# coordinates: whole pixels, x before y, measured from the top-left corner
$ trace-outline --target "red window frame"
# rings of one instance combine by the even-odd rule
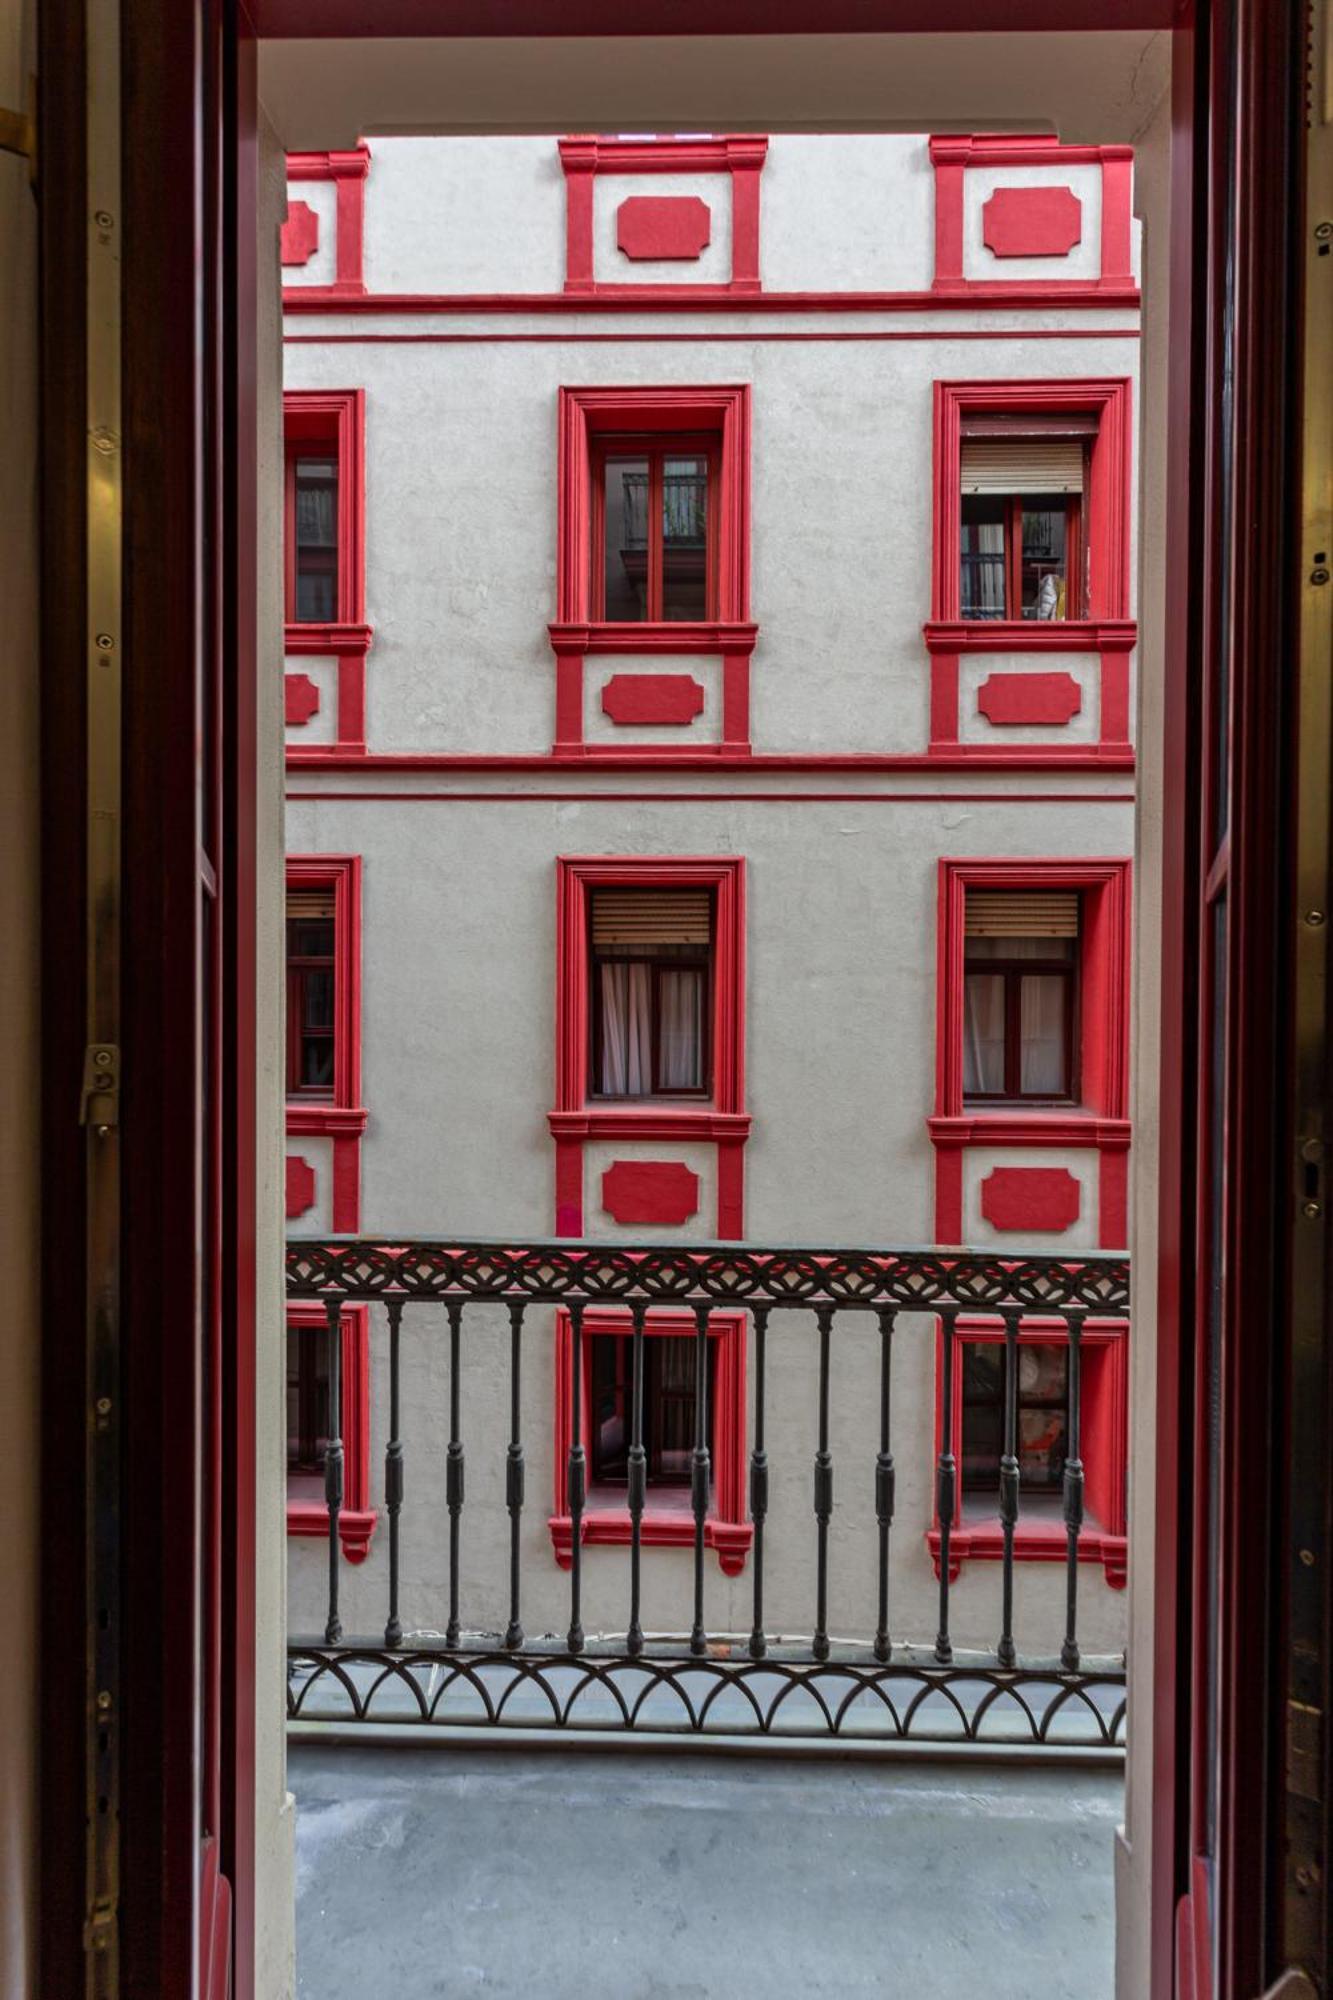
[[[1082,624],[1128,619],[1131,598],[1130,539],[1133,500],[1131,454],[1131,381],[1128,377],[1050,381],[936,382],[934,394],[934,551],[932,571],[932,621],[983,627],[1019,650],[1037,622],[1020,619],[963,621],[961,607],[962,433],[968,416],[1031,417],[1038,422],[1091,414],[1097,423],[1089,448],[1083,521],[1086,529],[1086,594],[1080,618],[1055,621],[1038,629],[1063,635]]]
[[[328,1086],[304,1084],[301,1079],[304,1043],[309,1036],[330,1041],[336,1070],[338,1041],[336,917],[328,919],[333,927],[333,943],[329,954],[294,954],[291,946],[290,925],[294,919],[289,911],[287,918],[286,955],[287,1038],[286,1055],[286,1093],[288,1098],[300,1098],[315,1101],[334,1101],[334,1084],[332,1077]],[[333,1019],[327,1029],[310,1029],[304,1022],[304,992],[306,975],[311,971],[328,969],[334,990]]]
[[[1004,496],[1004,610],[1002,620],[964,620],[968,623],[1018,622],[1027,625],[1040,622],[1060,626],[1084,621],[1086,593],[1084,572],[1083,509],[1080,496],[1065,495],[1067,604],[1071,593],[1075,607],[1059,619],[1043,621],[1025,619],[1022,615],[1023,496]],[[961,501],[967,496],[960,496],[960,617],[962,600],[961,579]]]
[[[556,965],[555,969],[556,1101],[547,1121],[557,1145],[555,1234],[576,1237],[584,1232],[583,1164],[588,1140],[652,1138],[713,1141],[718,1147],[716,1236],[727,1241],[743,1237],[743,1151],[751,1123],[745,1108],[745,863],[741,857],[561,857],[557,859]],[[624,1100],[599,1099],[592,1095],[590,896],[599,887],[646,888],[706,887],[713,891],[713,939],[710,1019],[711,1089],[707,1097]]]
[[[709,1339],[715,1345],[714,1390],[709,1433],[713,1484],[705,1527],[705,1546],[714,1550],[725,1575],[741,1574],[753,1539],[753,1525],[745,1518],[747,1316],[743,1311],[721,1310],[709,1315]],[[572,1322],[567,1310],[557,1309],[555,1328],[554,1508],[548,1524],[556,1559],[563,1569],[571,1565],[572,1521],[568,1512],[566,1482],[573,1413]],[[687,1487],[650,1486],[640,1528],[643,1546],[692,1547],[694,1523]],[[592,1340],[599,1337],[632,1338],[632,1319],[624,1309],[589,1307],[582,1316],[580,1436],[590,1459]],[[582,1545],[628,1545],[632,1536],[628,1509],[612,1489],[590,1490],[582,1519]],[[684,1308],[651,1309],[645,1317],[645,1340],[667,1336],[695,1338],[698,1327],[693,1312]]]
[[[354,1232],[360,1228],[360,1148],[369,1115],[361,1101],[361,857],[353,855],[287,856],[286,889],[331,891],[334,904],[334,1076],[332,1094],[287,1093],[286,1128],[288,1139],[309,1136],[332,1140],[331,1222],[335,1232]]]
[[[368,1555],[378,1516],[370,1498],[370,1415],[369,1306],[364,1304],[344,1304],[342,1309],[341,1428],[344,1451],[344,1503],[339,1516],[339,1541],[345,1560],[360,1564]],[[289,1476],[285,1527],[290,1537],[328,1537],[328,1507],[323,1497],[293,1492]],[[328,1319],[325,1308],[317,1302],[291,1302],[286,1309],[286,1331],[310,1330],[316,1338],[327,1339]]]
[[[364,620],[364,390],[353,389],[340,391],[288,391],[284,393],[284,589],[285,619],[288,626],[357,624]],[[294,527],[295,464],[301,456],[326,456],[337,467],[337,584],[333,619],[316,621],[296,620],[296,547]]]
[[[718,532],[715,524],[719,501],[721,452],[717,435],[681,433],[664,441],[661,433],[642,436],[598,433],[590,446],[591,509],[589,598],[593,622],[605,624],[605,475],[608,462],[618,457],[644,457],[648,464],[645,617],[638,624],[696,625],[700,620],[667,620],[664,616],[665,565],[664,509],[665,461],[673,456],[708,459],[705,528],[705,621],[716,620],[718,599]]]
[[[1081,1333],[1081,1455],[1084,1468],[1085,1521],[1079,1539],[1079,1561],[1100,1563],[1111,1588],[1124,1588],[1127,1570],[1127,1482],[1128,1328],[1124,1321],[1088,1318]],[[965,1495],[959,1477],[960,1516],[950,1530],[950,1579],[955,1581],[964,1560],[1003,1560],[1003,1532],[998,1513],[998,1495]],[[1058,1506],[1025,1518],[1022,1495],[1014,1545],[1017,1560],[1065,1563],[1068,1535]],[[1021,1319],[1019,1345],[1068,1345],[1068,1334],[1062,1322],[1032,1314]],[[955,1322],[959,1341],[1004,1343],[1003,1322],[983,1315],[963,1315]],[[943,1451],[943,1331],[936,1329],[935,1454]],[[963,1432],[962,1390],[955,1394],[950,1450],[961,1468]],[[937,1574],[940,1560],[940,1533],[937,1515],[924,1538]],[[955,1367],[955,1383],[961,1383],[962,1366]]]

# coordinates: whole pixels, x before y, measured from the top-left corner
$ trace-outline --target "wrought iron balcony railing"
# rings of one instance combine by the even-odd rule
[[[643,1246],[580,1242],[382,1241],[291,1241],[286,1258],[289,1302],[318,1302],[327,1313],[329,1429],[323,1476],[329,1516],[326,1619],[322,1639],[291,1640],[289,1714],[295,1721],[535,1727],[759,1736],[1023,1744],[1109,1752],[1124,1741],[1123,1654],[1086,1658],[1080,1642],[1079,1557],[1084,1524],[1081,1343],[1087,1319],[1128,1321],[1129,1261],[1113,1255],[1027,1256],[962,1250],[765,1248],[736,1245]],[[693,1547],[693,1625],[676,1640],[651,1636],[644,1603],[646,1490],[643,1391],[648,1314],[669,1306],[694,1325],[695,1388],[685,1544]],[[1015,1541],[1021,1506],[1016,1390],[1020,1327],[1032,1315],[1061,1330],[1068,1349],[1062,1509],[1065,1544],[1062,1618],[1021,1651],[1015,1623]],[[346,1637],[340,1609],[339,1515],[344,1501],[341,1362],[343,1310],[367,1303],[382,1309],[390,1393],[383,1483],[388,1549],[382,1637]],[[951,1629],[950,1537],[960,1522],[960,1473],[954,1452],[964,1334],[979,1313],[1000,1324],[1008,1364],[996,1477],[1003,1546],[994,1647],[956,1651]],[[583,1318],[613,1307],[629,1320],[624,1510],[628,1563],[623,1631],[585,1635],[582,1605],[589,1464],[580,1378]],[[705,1552],[710,1500],[709,1315],[749,1314],[752,1401],[748,1416],[749,1630],[710,1632],[705,1619]],[[892,1418],[893,1349],[904,1340],[930,1343],[931,1372],[939,1352],[940,1423],[932,1492],[939,1541],[937,1630],[912,1637],[894,1629],[895,1442]],[[571,1427],[560,1478],[569,1520],[567,1623],[559,1635],[528,1638],[523,1620],[534,1545],[525,1539],[524,1367],[551,1352],[549,1307],[568,1315]],[[508,1517],[504,1629],[473,1629],[465,1596],[465,1447],[460,1389],[469,1371],[502,1371],[509,1418],[502,1505]],[[829,1592],[834,1514],[833,1356],[854,1319],[877,1372],[877,1449],[844,1489],[843,1516],[859,1515],[874,1553],[861,1630],[849,1639],[831,1629]],[[809,1632],[797,1640],[766,1629],[765,1573],[794,1552],[766,1544],[770,1510],[769,1408],[775,1336],[787,1382],[799,1361],[814,1453],[798,1573],[810,1576]],[[408,1448],[443,1459],[443,1518],[430,1533],[447,1539],[447,1604],[401,1605],[400,1530],[408,1491]],[[403,1416],[403,1351],[416,1338],[448,1362],[448,1425]]]

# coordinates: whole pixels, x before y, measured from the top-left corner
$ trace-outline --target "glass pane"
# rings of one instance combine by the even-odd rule
[[[301,1082],[303,1087],[314,1089],[332,1089],[334,1082],[334,1041],[331,1035],[303,1036],[301,1048]]]
[[[1067,979],[1061,974],[1026,974],[1021,981],[1020,1012],[1021,1063],[1020,1088],[1023,1095],[1067,1095],[1069,1081],[1066,1066],[1065,1028]]]
[[[682,457],[665,459],[663,481],[664,538],[663,549],[663,619],[672,621],[704,619],[708,614],[707,541],[708,466],[707,457]]]
[[[1021,570],[1022,618],[1043,621],[1058,620],[1070,616],[1067,571],[1067,504],[1064,496],[1035,496],[1022,499],[1022,545]]]
[[[627,1473],[627,1452],[629,1437],[630,1343],[615,1336],[596,1336],[591,1342],[590,1390],[592,1419],[591,1430],[592,1475],[594,1480],[624,1483]]]
[[[334,983],[332,971],[306,971],[301,978],[303,1024],[306,1029],[332,1029],[334,1022]]]
[[[1001,1095],[1005,1086],[1005,981],[1002,974],[968,973],[965,980],[964,1036],[964,1095]]]
[[[338,497],[337,460],[331,457],[302,457],[296,462],[294,515],[296,590],[295,618],[302,622],[331,622],[337,617],[337,523]]]
[[[695,1357],[693,1341],[687,1337],[658,1337],[649,1344],[652,1361],[651,1440],[651,1474],[664,1483],[683,1483],[689,1476],[696,1418],[694,1386]]]
[[[652,1091],[651,994],[651,967],[642,963],[611,963],[598,967],[601,1014],[601,1061],[596,1085],[600,1095],[615,1097],[650,1095]]]
[[[660,1088],[664,1091],[696,1090],[704,1088],[704,1051],[706,978],[702,968],[690,967],[659,972]]]
[[[306,958],[334,957],[334,921],[330,918],[290,919],[288,926],[288,956]]]
[[[322,1469],[327,1441],[329,1408],[326,1335],[313,1329],[289,1328],[287,1335],[287,1461],[289,1469],[312,1472]]]
[[[1067,1450],[1068,1354],[1064,1345],[1024,1345],[1020,1351],[1018,1370],[1018,1452],[1021,1484],[1035,1490],[1055,1490],[1061,1486]]]
[[[1005,614],[1004,546],[1005,500],[1001,497],[970,495],[962,499],[961,536],[961,616],[966,619],[1002,619]]]
[[[607,458],[604,475],[604,617],[610,621],[642,621],[648,617],[649,467],[647,457]]]

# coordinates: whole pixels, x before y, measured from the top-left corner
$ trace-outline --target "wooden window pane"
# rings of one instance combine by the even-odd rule
[[[662,617],[669,621],[701,621],[708,614],[708,503],[709,465],[707,457],[666,457],[663,469],[663,594]]]

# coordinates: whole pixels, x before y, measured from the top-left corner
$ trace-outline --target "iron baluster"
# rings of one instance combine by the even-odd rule
[[[709,1308],[702,1304],[696,1306],[695,1381],[695,1439],[691,1468],[691,1487],[694,1524],[694,1612],[689,1651],[696,1656],[704,1655],[707,1643],[704,1622],[704,1552],[710,1481],[708,1387]]]
[[[326,1644],[334,1645],[343,1637],[339,1609],[339,1522],[343,1499],[344,1472],[341,1413],[342,1306],[338,1299],[330,1299],[326,1305],[329,1346],[328,1371],[329,1396],[328,1433],[325,1450],[325,1492],[328,1515],[328,1609],[325,1633]]]
[[[446,1457],[446,1503],[449,1515],[449,1615],[446,1630],[446,1643],[454,1648],[459,1642],[460,1527],[464,1496],[464,1450],[461,1438],[461,1329],[462,1301],[450,1298],[447,1305],[450,1340],[450,1437]]]
[[[571,1609],[567,1644],[570,1652],[576,1654],[582,1651],[585,1637],[581,1621],[581,1549],[582,1519],[586,1494],[586,1459],[582,1439],[582,1328],[584,1307],[582,1301],[572,1301],[569,1308],[571,1364],[571,1436],[567,1468],[567,1501],[571,1524]]]
[[[878,1527],[878,1619],[873,1651],[878,1662],[887,1662],[891,1655],[888,1617],[890,1533],[895,1503],[895,1467],[891,1447],[891,1373],[892,1347],[896,1308],[882,1307],[877,1310],[881,1340],[880,1369],[880,1446],[876,1461],[875,1502]]]
[[[942,1366],[942,1436],[937,1468],[936,1512],[939,1524],[939,1626],[935,1648],[935,1659],[943,1666],[952,1662],[952,1646],[950,1636],[950,1588],[951,1532],[955,1514],[957,1482],[957,1469],[953,1446],[955,1419],[955,1343],[954,1312],[940,1312],[940,1337],[943,1345]]]
[[[401,1645],[402,1629],[399,1613],[399,1522],[404,1490],[403,1446],[400,1435],[400,1331],[404,1300],[391,1297],[387,1302],[389,1334],[390,1384],[389,1434],[385,1459],[385,1499],[389,1533],[389,1607],[385,1630],[385,1646],[392,1649]]]
[[[1016,1650],[1013,1635],[1014,1542],[1019,1506],[1019,1465],[1017,1455],[1017,1408],[1020,1316],[1015,1310],[1004,1313],[1004,1382],[1002,1450],[999,1463],[999,1510],[1003,1539],[1002,1572],[1002,1628],[997,1647],[997,1660],[1002,1667],[1011,1668],[1016,1664]]]
[[[631,1575],[631,1594],[627,1649],[631,1656],[641,1655],[644,1643],[640,1617],[641,1593],[641,1528],[646,1495],[646,1455],[643,1442],[644,1340],[646,1305],[637,1301],[632,1307],[631,1441],[627,1455],[627,1502],[631,1523],[630,1571]]]
[[[506,1460],[506,1502],[510,1517],[510,1615],[504,1642],[507,1649],[522,1646],[524,1636],[520,1616],[521,1566],[521,1517],[524,1500],[525,1472],[521,1427],[521,1338],[525,1304],[516,1300],[510,1304],[511,1338],[510,1374],[511,1398],[510,1440]]]
[[[754,1308],[755,1366],[754,1438],[750,1466],[750,1509],[753,1525],[753,1619],[749,1645],[750,1657],[757,1660],[766,1656],[766,1641],[763,1626],[763,1590],[764,1526],[768,1503],[768,1463],[765,1441],[766,1342],[770,1308],[766,1304]]]
[[[1085,1313],[1079,1310],[1065,1312],[1065,1319],[1068,1337],[1068,1438],[1063,1480],[1064,1517],[1067,1537],[1066,1632],[1061,1652],[1061,1664],[1068,1671],[1077,1671],[1080,1664],[1080,1651],[1077,1639],[1077,1616],[1079,1539],[1084,1516],[1084,1469],[1081,1457],[1081,1342]]]
[[[828,1532],[833,1506],[833,1471],[829,1443],[830,1343],[833,1308],[821,1306],[815,1311],[819,1334],[818,1443],[814,1468],[814,1509],[817,1525],[816,1617],[811,1649],[816,1660],[826,1660],[829,1652],[827,1625]]]

